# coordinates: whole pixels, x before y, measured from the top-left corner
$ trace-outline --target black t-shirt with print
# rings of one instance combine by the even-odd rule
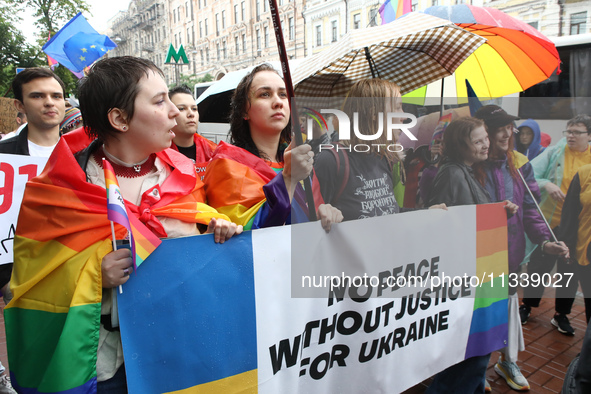
[[[400,208],[396,201],[393,190],[392,171],[387,160],[374,154],[351,152],[342,152],[349,156],[349,175],[347,185],[339,197],[335,201],[335,196],[341,187],[341,182],[338,178],[338,171],[336,159],[332,152],[323,150],[315,159],[314,169],[320,185],[320,191],[325,202],[330,204],[341,210],[345,220],[352,220],[399,213]],[[340,160],[340,165],[345,165],[344,160]]]

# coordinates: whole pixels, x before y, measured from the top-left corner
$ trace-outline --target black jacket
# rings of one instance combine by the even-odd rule
[[[433,182],[433,185],[428,197],[427,206],[444,203],[448,206],[467,205],[489,203],[491,198],[488,193],[480,183],[476,180],[472,168],[462,163],[448,161],[441,166]]]
[[[23,128],[19,134],[11,138],[5,139],[0,141],[0,153],[23,155],[30,156],[28,145],[28,125]]]

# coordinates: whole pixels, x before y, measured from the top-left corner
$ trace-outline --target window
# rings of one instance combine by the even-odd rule
[[[321,25],[317,25],[319,26],[316,26],[316,46],[321,46],[322,44],[322,38],[321,29],[322,29]]]
[[[260,0],[256,0],[256,16],[257,20],[259,19],[260,15]]]
[[[239,47],[239,40],[238,36],[235,36],[235,54],[238,55],[240,54]]]
[[[190,30],[191,29],[187,28],[187,41],[185,42],[189,43],[191,42],[190,37]]]
[[[432,0],[431,3],[432,6],[438,6],[439,4],[439,0]]]
[[[221,56],[220,45],[219,43],[216,43],[217,59],[219,61],[221,60]]]
[[[246,34],[242,34],[242,41],[243,53],[246,53]]]
[[[238,16],[238,4],[235,4],[234,7],[234,22],[236,25],[239,21]]]
[[[202,49],[200,50],[201,66],[204,66],[204,54]]]
[[[202,38],[203,38],[202,22],[201,20],[199,23],[199,37]]]
[[[191,34],[192,38],[191,43],[193,43],[194,45],[195,41],[195,35],[194,26],[192,26],[191,29]]]
[[[256,30],[257,50],[259,50],[260,52],[261,46],[261,39],[260,30],[258,29]]]
[[[355,14],[354,13],[353,20],[353,28],[355,29],[359,29],[361,26],[361,14],[359,13]]]
[[[176,10],[173,10],[173,23],[176,23],[177,19],[176,18]]]
[[[205,7],[207,7],[207,0],[203,0],[204,6]]]
[[[378,8],[371,8],[369,12],[369,26],[377,26],[377,22]]]
[[[206,18],[204,22],[205,30],[205,36],[209,35],[208,34],[208,21]]]
[[[244,21],[245,19],[245,1],[242,1],[241,4],[241,20]]]
[[[225,10],[222,10],[222,28],[223,30],[226,26],[225,17]]]
[[[267,9],[268,1],[265,1],[263,0],[263,12],[267,12]]]
[[[294,18],[292,17],[291,16],[288,20],[289,38],[289,40],[294,40],[295,36],[294,25]]]
[[[336,20],[331,22],[332,41],[333,42],[337,41],[338,36],[337,29],[337,22]]]
[[[219,36],[219,30],[220,32],[219,23],[219,13],[217,13],[215,14],[216,26],[216,35]]]
[[[574,13],[570,15],[570,34],[572,35],[581,34],[586,32],[586,27],[587,11],[584,12]]]
[[[418,0],[411,0],[411,11],[417,11],[418,9]]]
[[[210,59],[209,51],[209,47],[207,47],[206,50],[206,62],[209,63]]]
[[[185,17],[188,18],[189,16],[189,6],[187,1],[185,4]]]
[[[223,41],[222,50],[223,55],[223,59],[226,59],[227,57],[227,48],[226,41]]]
[[[174,34],[175,48],[178,47],[178,42],[177,35],[176,33]]]
[[[269,34],[268,30],[269,30],[267,26],[265,26],[264,29],[264,47],[267,48],[268,48],[269,44]]]
[[[538,21],[531,21],[533,22],[528,22],[529,25],[536,29],[538,29]]]

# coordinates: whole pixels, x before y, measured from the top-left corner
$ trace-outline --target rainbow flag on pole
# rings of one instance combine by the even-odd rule
[[[132,254],[134,270],[160,245],[161,240],[157,237],[136,219],[134,215],[129,215],[126,208],[124,200],[121,194],[117,180],[112,167],[108,161],[103,158],[103,164],[107,197],[107,213],[108,219],[121,225],[128,229],[129,238]]]
[[[379,13],[382,20],[382,24],[388,23],[411,11],[411,0],[387,0],[379,7]]]

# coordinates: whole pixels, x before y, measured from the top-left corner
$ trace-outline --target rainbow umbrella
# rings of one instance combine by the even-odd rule
[[[467,97],[465,80],[468,79],[477,96],[483,98],[499,97],[522,91],[550,77],[560,64],[560,59],[555,46],[550,40],[533,27],[494,8],[483,7],[461,4],[449,6],[435,6],[424,9],[424,13],[448,20],[464,29],[487,39],[486,44],[482,45],[463,62],[455,71],[454,75],[444,81],[443,97]],[[442,93],[441,81],[410,92],[406,97],[440,97]]]

